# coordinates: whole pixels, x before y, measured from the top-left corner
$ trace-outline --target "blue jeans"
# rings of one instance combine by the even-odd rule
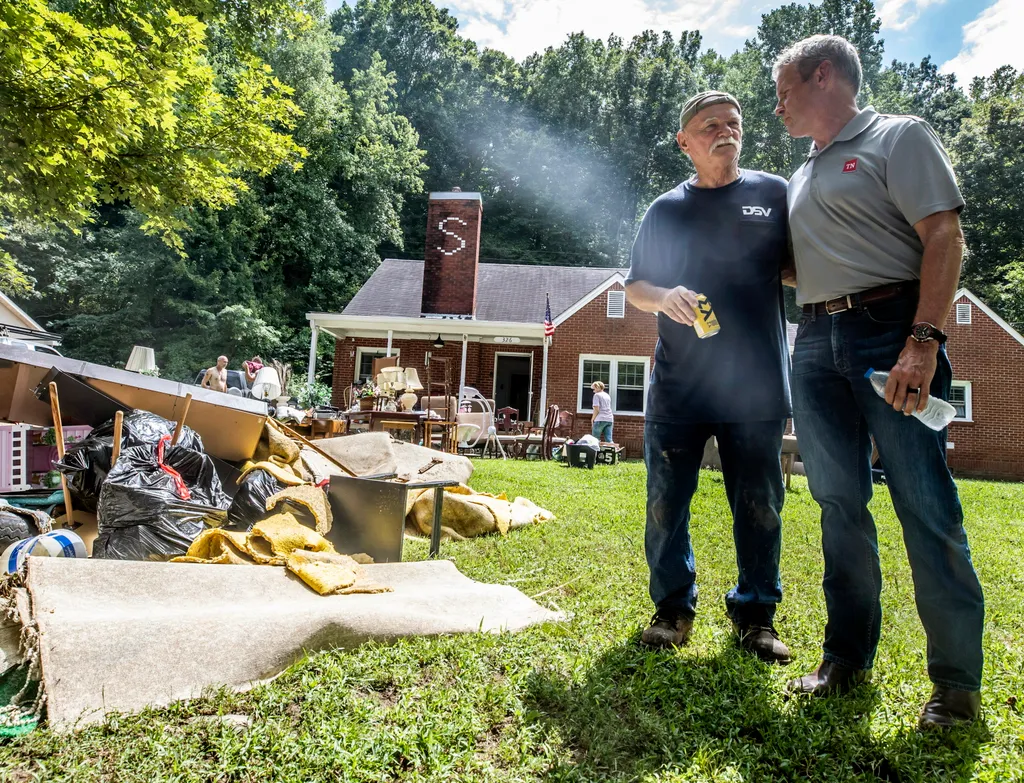
[[[979,690],[982,672],[983,593],[971,560],[958,493],[946,463],[946,431],[935,432],[916,419],[897,412],[873,391],[863,374],[870,368],[889,371],[895,364],[909,334],[917,302],[911,298],[888,301],[831,316],[803,316],[798,330],[793,365],[795,428],[812,496],[820,506],[825,569],[823,582],[828,618],[823,647],[824,659],[859,669],[872,668],[881,629],[881,576],[876,529],[867,505],[872,495],[869,433],[873,436],[881,458],[911,566],[918,612],[927,635],[928,672],[933,683],[962,690]],[[952,372],[946,353],[941,349],[930,393],[948,400]]]
[[[714,434],[718,440],[727,496],[732,511],[739,580],[726,596],[727,614],[739,625],[770,625],[782,595],[779,562],[781,546],[781,510],[785,499],[780,457],[785,420],[774,421],[719,424],[671,424],[646,421],[644,446],[647,469],[647,516],[645,538],[646,557],[650,571],[650,596],[657,607],[694,616],[698,595],[694,555],[689,534],[690,504],[696,488],[706,441]]]
[[[613,426],[613,422],[601,421],[603,422],[594,422],[592,425],[592,433],[593,437],[597,438],[599,442],[613,442],[612,434]]]

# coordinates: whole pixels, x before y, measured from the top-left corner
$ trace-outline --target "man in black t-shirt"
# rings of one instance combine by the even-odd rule
[[[655,200],[644,217],[633,246],[626,291],[629,301],[642,310],[658,313],[659,336],[645,414],[645,459],[648,471],[645,546],[650,573],[650,593],[657,610],[642,639],[649,646],[662,647],[684,644],[690,633],[697,603],[695,562],[689,534],[690,508],[707,439],[716,436],[732,515],[739,577],[724,601],[742,647],[768,662],[788,663],[791,655],[772,625],[781,595],[779,564],[784,489],[780,464],[782,436],[790,413],[789,364],[780,275],[789,265],[785,179],[738,168],[743,123],[739,103],[728,93],[707,92],[690,99],[682,110],[677,142],[696,167],[696,176]],[[701,339],[693,328],[698,294],[706,295],[721,327],[720,333]]]

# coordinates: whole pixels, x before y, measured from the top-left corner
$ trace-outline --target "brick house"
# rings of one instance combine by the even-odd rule
[[[428,358],[448,358],[455,392],[462,386],[474,387],[501,406],[518,408],[521,419],[539,423],[550,402],[577,414],[576,435],[590,431],[591,382],[602,379],[611,394],[616,417],[614,436],[633,457],[641,454],[644,406],[657,333],[656,318],[625,303],[624,269],[478,263],[482,199],[478,193],[453,192],[430,194],[425,260],[385,259],[341,313],[308,313],[313,335],[310,374],[312,378],[316,335],[321,329],[335,336],[333,404],[343,405],[345,389],[370,377],[373,358],[396,354],[402,367],[414,367],[425,384]],[[545,306],[549,294],[555,334],[547,341],[544,336]]]
[[[1024,338],[967,289],[957,291],[952,310],[946,324],[949,355],[953,369],[953,388],[951,399],[959,414],[948,429],[947,442],[948,461],[954,474],[1017,481],[1024,479]]]
[[[634,458],[642,455],[644,407],[657,336],[656,316],[639,311],[625,301],[624,269],[478,263],[482,202],[480,194],[455,192],[430,194],[425,261],[385,259],[341,313],[308,313],[313,335],[309,374],[313,378],[316,336],[321,329],[336,337],[332,402],[341,407],[346,388],[369,379],[374,357],[396,354],[402,367],[414,367],[424,382],[429,357],[446,357],[453,372],[453,393],[463,386],[475,387],[498,406],[518,408],[521,419],[539,423],[549,402],[577,414],[576,436],[588,431],[593,380],[603,380],[611,394],[616,417],[614,436]],[[949,462],[956,474],[1024,481],[1024,338],[967,290],[959,290],[947,326],[954,377],[953,401],[961,413],[949,429]],[[555,334],[544,341],[545,300],[549,293]],[[791,324],[788,336],[791,350],[797,326]]]

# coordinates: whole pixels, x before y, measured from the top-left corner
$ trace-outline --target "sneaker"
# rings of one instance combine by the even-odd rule
[[[688,640],[692,628],[693,618],[679,612],[668,609],[658,609],[652,618],[650,626],[643,631],[641,640],[644,645],[654,648],[669,648],[684,645]]]
[[[774,628],[769,625],[753,625],[741,626],[734,624],[734,630],[737,636],[739,646],[765,662],[786,665],[792,661],[790,651],[780,639]]]

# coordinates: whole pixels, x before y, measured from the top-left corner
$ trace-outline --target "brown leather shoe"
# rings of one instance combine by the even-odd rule
[[[692,628],[693,618],[669,609],[658,609],[652,618],[650,626],[643,631],[641,640],[644,645],[655,648],[669,648],[684,645],[688,640]]]
[[[829,661],[823,661],[815,671],[810,674],[788,682],[786,688],[786,695],[805,694],[816,696],[837,695],[846,693],[861,684],[870,680],[870,670],[855,669]]]
[[[788,665],[792,660],[789,648],[780,640],[776,631],[772,626],[763,626],[751,625],[742,627],[734,623],[734,631],[737,635],[739,646],[743,649],[753,654],[761,660],[767,663],[776,663],[782,665]]]
[[[940,729],[948,729],[960,724],[970,723],[979,716],[981,700],[980,691],[964,691],[935,685],[930,699],[924,706],[919,718],[918,726],[919,730]]]

